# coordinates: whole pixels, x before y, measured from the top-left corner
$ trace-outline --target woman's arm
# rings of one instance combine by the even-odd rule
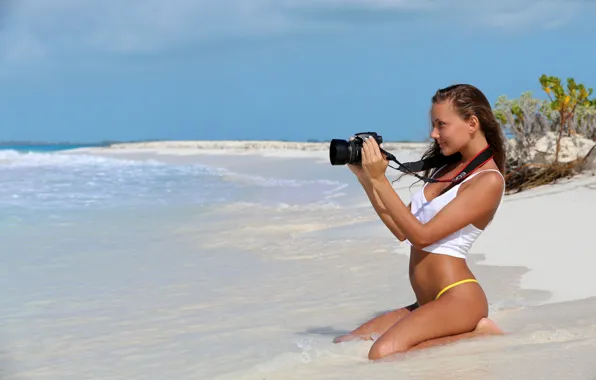
[[[415,247],[421,249],[453,233],[492,212],[496,209],[502,195],[502,178],[496,172],[485,172],[472,182],[471,180],[465,190],[461,189],[456,197],[440,211],[426,224],[421,223],[410,211],[393,189],[390,183],[384,175],[379,179],[371,179],[372,186],[385,206],[386,211],[398,228],[411,243]]]
[[[385,206],[379,197],[371,182],[363,178],[358,178],[358,179],[365,191],[372,205],[379,217],[389,230],[396,236],[398,240],[403,241],[406,239],[405,235],[393,220],[391,215],[388,212]]]
[[[385,174],[388,163],[382,155],[374,139],[370,139],[364,142],[362,163],[374,190],[385,207],[386,211],[398,228],[415,248],[423,248],[449,235],[495,210],[499,203],[502,193],[503,182],[501,176],[493,171],[484,173],[468,183],[465,189],[461,189],[455,199],[450,202],[426,224],[421,223],[410,211],[394,190]]]

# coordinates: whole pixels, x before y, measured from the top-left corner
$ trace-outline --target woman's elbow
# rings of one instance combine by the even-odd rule
[[[425,245],[414,242],[410,241],[411,245],[416,249],[418,250],[422,250],[427,246]]]
[[[402,231],[396,228],[391,228],[393,229],[390,229],[392,234],[401,242],[405,241],[407,239],[405,235],[404,235]]]
[[[424,236],[413,236],[412,238],[408,239],[414,248],[421,250],[422,249],[432,244],[432,242]]]

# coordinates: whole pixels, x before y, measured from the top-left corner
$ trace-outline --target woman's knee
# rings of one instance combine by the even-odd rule
[[[410,347],[401,340],[391,339],[386,340],[381,337],[373,343],[369,351],[368,356],[368,360],[377,360],[385,357],[389,355],[401,353],[406,352]]]

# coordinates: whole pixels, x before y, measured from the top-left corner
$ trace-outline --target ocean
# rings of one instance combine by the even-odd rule
[[[550,292],[518,286],[527,269],[518,265],[488,266],[483,256],[500,257],[504,245],[495,231],[507,231],[499,221],[470,255],[470,264],[489,295],[491,315],[511,336],[468,342],[409,355],[392,362],[371,364],[366,358],[371,342],[330,343],[334,336],[347,332],[377,314],[414,301],[408,278],[408,247],[394,239],[376,216],[354,176],[344,167],[331,167],[325,152],[233,152],[200,153],[187,149],[162,151],[85,149],[63,150],[0,149],[0,193],[1,285],[0,379],[284,379],[322,379],[525,378],[531,375],[578,379],[590,372],[596,333],[593,302],[536,306],[548,301]],[[406,177],[393,186],[405,200],[420,184]],[[524,204],[505,201],[502,214],[511,221]],[[405,150],[395,153],[402,162],[418,157],[421,152]]]
[[[56,144],[5,144],[0,145],[0,151],[14,151],[23,153],[36,152],[56,152],[75,149],[101,147],[106,145],[100,143],[92,144],[78,144],[74,143]]]

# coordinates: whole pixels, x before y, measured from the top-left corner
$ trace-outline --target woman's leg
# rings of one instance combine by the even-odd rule
[[[435,300],[421,306],[404,317],[392,326],[377,340],[373,344],[369,352],[369,360],[376,360],[392,354],[404,352],[414,348],[423,348],[438,344],[442,344],[469,337],[480,335],[498,334],[500,330],[490,321],[486,318],[486,305],[482,302],[475,301],[467,297],[458,297],[456,292],[449,292]]]
[[[369,320],[348,334],[336,337],[333,342],[337,343],[356,339],[371,340],[373,334],[383,335],[388,329],[405,316],[407,315],[419,305],[415,302],[414,304],[398,309],[390,311]]]
[[[493,335],[504,335],[505,333],[491,320],[487,318],[483,318],[476,327],[474,331],[466,333],[438,338],[425,341],[412,347],[407,351],[412,351],[450,343],[463,339],[467,339],[475,337]]]

